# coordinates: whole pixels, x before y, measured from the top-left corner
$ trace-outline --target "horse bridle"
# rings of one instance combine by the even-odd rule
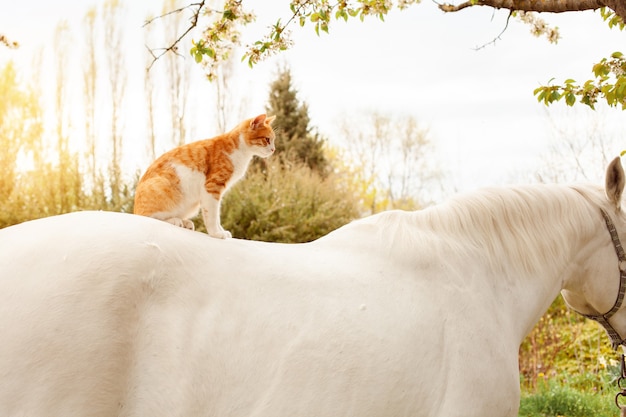
[[[600,209],[604,218],[606,225],[611,237],[619,263],[620,277],[620,282],[619,291],[615,302],[613,306],[607,313],[599,315],[585,314],[581,314],[585,317],[596,321],[604,327],[611,340],[612,347],[615,351],[621,345],[626,346],[626,338],[621,338],[619,334],[609,322],[609,320],[622,306],[626,290],[626,255],[623,248],[617,233],[616,227],[608,214],[602,209]]]

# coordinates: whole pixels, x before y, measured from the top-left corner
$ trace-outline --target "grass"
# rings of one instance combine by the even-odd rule
[[[520,404],[519,417],[617,417],[620,413],[614,402],[614,397],[617,392],[617,386],[614,391],[589,392],[574,388],[566,383],[560,383],[555,380],[549,380],[538,384],[534,392],[523,393]]]

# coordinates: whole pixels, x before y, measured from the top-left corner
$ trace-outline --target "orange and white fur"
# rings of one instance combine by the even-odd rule
[[[135,214],[151,217],[168,222],[177,226],[193,230],[194,226],[190,218],[195,216],[201,207],[204,222],[207,232],[211,236],[224,239],[232,237],[231,233],[222,228],[220,220],[220,203],[224,193],[244,175],[250,162],[255,155],[265,158],[273,154],[275,150],[275,135],[271,125],[275,118],[263,114],[254,118],[245,120],[231,131],[213,138],[191,143],[172,149],[155,160],[140,180],[136,188],[134,207]]]

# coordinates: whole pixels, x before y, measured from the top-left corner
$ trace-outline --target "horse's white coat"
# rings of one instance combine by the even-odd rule
[[[145,217],[103,212],[82,212],[30,222],[0,230],[0,415],[37,417],[184,416],[275,417],[282,416],[427,417],[516,416],[519,399],[517,350],[523,338],[563,287],[570,292],[568,300],[584,312],[609,309],[616,295],[618,276],[617,259],[597,205],[610,212],[624,241],[624,215],[608,202],[600,188],[573,188],[562,186],[536,186],[484,191],[420,212],[388,212],[352,223],[313,243],[288,245],[236,240],[219,240]],[[622,310],[611,319],[616,329],[626,335],[626,316]]]

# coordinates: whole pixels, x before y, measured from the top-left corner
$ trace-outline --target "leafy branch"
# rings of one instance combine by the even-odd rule
[[[198,41],[192,40],[192,47],[189,52],[194,58],[196,62],[202,64],[205,68],[206,74],[209,80],[214,80],[217,75],[217,71],[220,64],[228,59],[231,51],[240,44],[240,27],[248,24],[255,20],[255,15],[244,10],[242,6],[242,0],[225,0],[223,11],[205,10],[204,15],[213,20],[202,33]]]
[[[362,21],[369,16],[374,16],[383,21],[385,17],[394,6],[401,10],[405,9],[411,5],[419,3],[421,0],[396,0],[394,5],[393,0],[342,0],[332,3],[328,0],[291,0],[290,5],[291,14],[285,23],[279,20],[269,28],[269,33],[262,39],[247,47],[242,60],[247,60],[249,66],[252,66],[271,55],[289,48],[292,44],[288,27],[296,22],[302,27],[308,24],[313,26],[315,33],[319,36],[320,32],[329,33],[332,20],[340,20],[347,21],[351,18],[357,18]]]
[[[563,99],[568,106],[573,106],[577,101],[594,109],[599,99],[604,99],[609,106],[614,107],[621,105],[622,110],[626,110],[626,57],[620,52],[614,52],[609,58],[604,58],[591,68],[595,78],[586,81],[581,84],[572,79],[565,80],[563,85],[553,85],[541,86],[534,90],[534,94],[539,102],[549,105]],[[623,31],[625,27],[624,21],[616,12],[607,8],[600,9],[602,18],[606,21],[610,28],[616,28]]]
[[[329,33],[333,22],[340,20],[346,22],[352,19],[362,20],[371,16],[384,21],[385,16],[394,8],[402,10],[420,2],[422,0],[289,0],[290,14],[286,20],[278,19],[269,29],[264,37],[245,47],[242,59],[252,67],[267,57],[292,47],[289,28],[295,24],[312,26],[316,34]],[[169,46],[160,50],[150,50],[154,62],[168,52],[178,53],[178,45],[195,27],[200,26],[204,28],[198,40],[192,40],[189,52],[198,64],[203,65],[209,80],[215,79],[220,65],[228,59],[233,49],[240,45],[240,29],[256,19],[254,14],[242,7],[243,0],[223,0],[223,10],[210,10],[203,0],[165,14],[160,18],[189,8],[193,11],[189,27]],[[558,29],[550,27],[541,19],[531,12],[564,12],[600,9],[603,18],[611,28],[623,29],[626,15],[626,2],[622,0],[468,0],[458,4],[438,4],[443,12],[457,12],[473,6],[486,6],[498,9],[508,9],[510,13],[507,24],[511,16],[531,26],[533,34],[546,36],[550,42],[555,43],[559,37]],[[547,105],[563,99],[567,105],[573,105],[577,100],[593,108],[599,99],[604,98],[610,106],[621,105],[626,110],[626,63],[621,53],[616,52],[609,58],[605,58],[593,67],[594,79],[579,84],[572,79],[566,80],[562,86],[556,85],[541,86],[533,92],[537,99]],[[201,18],[208,20],[204,25],[199,23]],[[500,34],[492,43],[499,39]]]
[[[588,80],[581,84],[572,79],[565,80],[563,85],[555,85],[541,86],[534,90],[534,94],[539,102],[549,105],[564,99],[567,106],[573,106],[577,100],[593,109],[600,98],[604,98],[609,106],[614,107],[621,105],[622,110],[626,109],[626,59],[621,52],[615,52],[608,58],[604,58],[598,63],[594,65],[592,69],[595,79]]]
[[[168,46],[164,48],[154,49],[146,47],[153,58],[147,69],[149,71],[157,60],[169,52],[170,52],[180,55],[178,52],[178,44],[198,25],[198,21],[206,0],[203,0],[198,3],[192,3],[186,6],[171,11],[151,19],[146,20],[143,26],[144,27],[159,19],[165,18],[170,15],[180,13],[186,10],[195,8],[190,19],[190,26],[174,41]]]
[[[252,67],[264,59],[278,52],[288,49],[292,44],[288,28],[297,22],[301,26],[311,24],[318,35],[322,32],[328,33],[332,20],[342,20],[347,21],[351,18],[358,18],[362,21],[369,16],[375,16],[382,20],[393,7],[404,9],[422,0],[340,0],[333,4],[328,0],[291,0],[289,4],[291,14],[286,21],[279,19],[269,27],[268,33],[260,40],[246,46],[242,60]],[[156,19],[191,8],[195,8],[189,28],[168,47],[157,50],[149,49],[155,61],[168,52],[178,53],[178,44],[198,25],[200,17],[206,17],[209,21],[198,40],[192,40],[190,52],[196,62],[204,66],[208,79],[213,80],[216,76],[219,65],[228,59],[231,51],[240,44],[240,28],[255,20],[255,15],[242,7],[243,0],[225,0],[222,11],[208,9],[204,1],[191,4],[180,9],[169,12],[145,23],[150,23]]]

